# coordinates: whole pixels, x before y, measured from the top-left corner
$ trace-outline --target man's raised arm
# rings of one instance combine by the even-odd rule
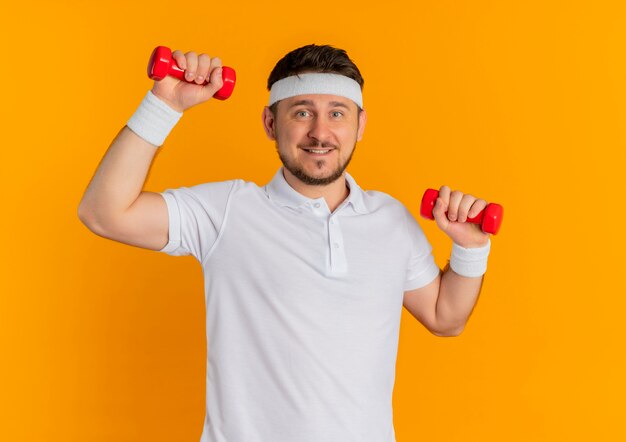
[[[168,133],[179,120],[184,110],[208,100],[222,87],[221,62],[218,58],[211,59],[208,55],[173,51],[172,57],[182,69],[193,76],[186,75],[187,82],[168,77],[156,82],[126,126],[121,129],[108,149],[87,188],[79,205],[78,214],[81,221],[97,235],[134,246],[155,250],[161,250],[168,242],[168,216],[166,202],[159,193],[142,191],[153,160]],[[206,77],[209,82],[203,86]]]

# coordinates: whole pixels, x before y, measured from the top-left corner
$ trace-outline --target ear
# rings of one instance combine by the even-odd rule
[[[265,132],[267,136],[270,140],[274,141],[276,140],[275,131],[275,121],[274,116],[268,106],[265,106],[263,110],[262,117]]]
[[[363,109],[360,113],[359,117],[357,136],[357,141],[361,141],[365,127],[367,119],[367,115],[365,109]]]

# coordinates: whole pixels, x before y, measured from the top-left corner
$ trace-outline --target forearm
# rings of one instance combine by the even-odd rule
[[[446,335],[458,335],[464,328],[476,304],[483,282],[483,276],[486,271],[488,257],[490,249],[490,242],[488,238],[486,244],[476,244],[476,247],[466,248],[454,243],[449,264],[444,271],[441,281],[436,306],[436,327]]]
[[[432,214],[438,226],[453,242],[449,265],[444,270],[443,276],[437,279],[428,292],[431,298],[425,313],[417,316],[423,317],[430,331],[439,336],[456,336],[462,332],[476,304],[483,282],[483,276],[487,268],[487,261],[491,245],[490,234],[482,230],[482,226],[468,221],[486,209],[487,202],[457,191],[451,192],[449,186],[442,186],[432,210]]]
[[[463,329],[469,318],[478,299],[484,276],[472,277],[468,277],[462,276],[456,273],[447,265],[442,277],[436,307],[436,320],[438,327],[442,334],[451,335],[458,335]]]
[[[79,216],[82,220],[99,224],[107,223],[130,207],[140,194],[145,183],[150,168],[158,148],[141,138],[126,126],[124,126],[113,141],[103,158],[86,190],[79,207]]]

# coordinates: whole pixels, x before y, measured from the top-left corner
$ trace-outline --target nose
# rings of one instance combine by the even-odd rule
[[[331,141],[332,135],[328,122],[323,119],[318,117],[319,118],[312,119],[308,134],[309,137],[318,141],[322,143]]]

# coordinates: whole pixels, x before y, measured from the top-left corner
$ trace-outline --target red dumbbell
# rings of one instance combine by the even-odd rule
[[[483,232],[496,235],[501,225],[503,216],[503,208],[501,205],[494,203],[489,203],[479,214],[472,218],[467,218],[466,222],[468,222],[481,225]],[[436,189],[427,189],[424,194],[421,202],[420,213],[422,217],[432,220],[435,218],[432,213],[436,200],[440,194]]]
[[[168,47],[162,46],[157,46],[153,51],[149,61],[147,71],[149,78],[159,81],[169,75],[184,81],[187,81],[184,77],[184,70],[180,68],[172,57],[172,52]],[[222,66],[222,72],[223,86],[213,97],[221,100],[225,100],[230,97],[234,89],[236,80],[235,70],[226,66]],[[203,83],[207,84],[208,80]]]

